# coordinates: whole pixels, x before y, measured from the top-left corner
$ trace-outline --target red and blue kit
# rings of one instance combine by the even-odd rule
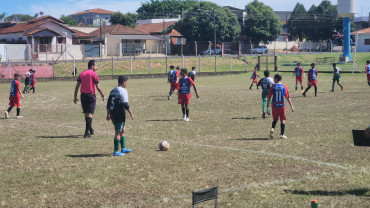
[[[312,69],[312,67],[308,72],[308,85],[309,87],[314,86],[316,87],[317,85],[317,75],[318,73],[316,68]]]
[[[171,91],[175,91],[173,90],[178,89],[177,83],[175,82],[177,82],[177,78],[179,75],[179,71],[177,70],[173,70],[172,74],[170,76],[171,87]]]
[[[257,79],[258,75],[257,76],[257,71],[255,70],[252,75],[251,78],[253,79],[253,83],[258,83]]]
[[[370,81],[370,64],[365,66],[367,74],[367,79],[369,83]]]
[[[10,100],[9,104],[10,106],[14,106],[19,107],[20,105],[20,99],[21,99],[19,91],[20,89],[20,85],[19,81],[15,80],[14,79],[11,83],[11,86],[9,100]]]
[[[32,73],[30,77],[30,79],[31,87],[35,87],[36,79],[36,75]]]
[[[303,77],[304,71],[302,67],[296,67],[295,70],[296,82],[298,82],[302,83],[303,79]]]
[[[275,84],[270,87],[269,92],[267,96],[270,99],[272,96],[272,110],[273,120],[276,121],[280,118],[280,120],[286,120],[285,110],[285,106],[284,97],[288,99],[289,98],[290,98],[287,86],[286,86],[283,84],[277,83],[279,84]]]
[[[190,92],[190,87],[193,85],[195,85],[194,81],[189,77],[186,76],[185,78],[181,78],[179,81],[179,85],[178,87],[179,91],[178,100],[178,104],[188,104],[190,100],[191,97]]]

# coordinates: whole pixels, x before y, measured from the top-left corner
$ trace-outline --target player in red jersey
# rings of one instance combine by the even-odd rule
[[[35,76],[36,71],[34,70],[32,70],[32,72],[30,76],[30,84],[31,88],[29,88],[27,92],[29,93],[29,90],[33,90],[33,95],[35,92],[35,88],[36,78],[36,74]]]
[[[366,68],[367,78],[368,84],[370,87],[370,60],[367,60],[366,63],[365,70]]]
[[[257,74],[258,64],[257,64],[254,69],[254,71],[250,79],[254,79],[253,80],[249,89],[251,90],[254,83],[256,83],[257,89],[259,89],[258,86],[258,82],[257,77],[259,77]]]
[[[294,108],[290,99],[288,89],[285,85],[281,83],[282,76],[279,74],[275,74],[274,79],[275,84],[270,87],[269,90],[269,94],[266,96],[268,97],[267,104],[267,108],[269,107],[269,103],[272,96],[272,112],[273,118],[272,127],[270,131],[270,139],[273,139],[273,135],[275,127],[280,116],[281,126],[281,134],[280,138],[284,139],[288,138],[284,135],[286,121],[285,108],[284,97],[287,99],[292,111],[293,112],[294,112]]]
[[[297,62],[297,66],[294,71],[292,79],[295,75],[296,79],[295,93],[296,91],[297,93],[298,83],[299,82],[301,86],[301,92],[303,92],[303,87],[302,83],[304,76],[304,71],[302,67],[301,68],[301,63],[299,62]]]
[[[309,69],[308,74],[308,87],[306,89],[302,94],[305,98],[306,96],[306,92],[313,86],[314,86],[315,92],[315,97],[317,97],[317,79],[318,73],[316,68],[315,67],[315,63],[312,63],[311,65],[311,69]]]
[[[170,75],[169,73],[169,80],[171,84],[170,91],[169,90],[168,100],[171,100],[171,96],[173,92],[177,89],[178,89],[178,80],[180,67],[178,66],[177,66],[175,71],[174,69]]]
[[[183,120],[188,121],[189,121],[189,104],[191,96],[190,95],[190,87],[193,86],[197,98],[199,98],[199,94],[198,93],[197,88],[194,82],[191,78],[187,76],[187,69],[181,69],[181,74],[180,72],[181,78],[179,79],[178,86],[178,104],[181,104],[181,106],[183,114]]]
[[[19,73],[15,73],[14,75],[14,79],[11,83],[10,95],[9,98],[10,102],[9,103],[9,107],[7,111],[5,111],[5,118],[8,119],[9,117],[9,113],[15,105],[17,108],[17,118],[22,118],[24,117],[20,116],[20,103],[21,97],[23,100],[23,96],[20,90],[20,85],[19,81],[21,77]]]

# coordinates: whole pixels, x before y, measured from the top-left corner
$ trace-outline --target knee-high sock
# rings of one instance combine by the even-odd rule
[[[186,117],[189,117],[189,109],[186,109]]]
[[[281,122],[281,135],[284,135],[285,128],[285,124],[282,124]]]
[[[315,96],[317,96],[317,88],[318,87],[314,86],[315,92]]]
[[[312,87],[307,87],[305,91],[304,90],[304,94],[306,94],[306,92]]]
[[[184,115],[186,114],[185,107],[182,107],[183,116]]]
[[[92,124],[92,117],[86,117],[85,120],[86,123],[85,134],[88,134],[91,128]]]
[[[122,150],[123,149],[125,149],[126,148],[125,143],[125,136],[122,136],[120,140]]]
[[[120,140],[115,138],[114,139],[114,152],[119,152],[120,144]]]
[[[8,111],[7,109],[8,114],[12,109],[14,106],[9,106]]]
[[[332,86],[332,91],[334,91],[334,87],[335,81],[333,81]]]
[[[272,123],[272,127],[274,130],[275,126],[276,128],[277,120],[275,122],[275,119]]]
[[[337,83],[341,88],[342,86],[338,81]]]
[[[17,116],[20,116],[20,108],[17,108]]]
[[[263,100],[262,109],[264,113],[266,109],[266,104],[267,100]]]

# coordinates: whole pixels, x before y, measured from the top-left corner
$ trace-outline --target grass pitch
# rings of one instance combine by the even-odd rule
[[[309,207],[312,199],[317,197],[320,207],[370,207],[370,147],[353,147],[351,129],[363,129],[369,125],[370,97],[365,74],[342,74],[343,93],[337,85],[334,93],[330,92],[332,74],[318,74],[318,97],[314,97],[313,88],[308,92],[306,98],[294,91],[295,80],[291,79],[292,73],[284,74],[282,82],[288,86],[295,110],[293,114],[287,105],[286,141],[278,139],[280,128],[278,123],[274,140],[267,140],[272,119],[261,119],[261,90],[247,90],[251,82],[249,74],[211,77],[200,77],[196,83],[201,97],[197,100],[193,93],[190,107],[190,122],[181,121],[182,113],[175,95],[171,101],[167,100],[169,86],[164,79],[129,80],[127,88],[131,106],[136,118],[127,122],[126,145],[134,151],[122,157],[113,157],[113,125],[105,120],[105,102],[98,100],[93,122],[95,134],[91,139],[83,139],[84,120],[80,104],[73,104],[73,93],[76,82],[37,82],[37,94],[26,94],[22,104],[21,114],[25,119],[15,119],[15,109],[10,113],[11,119],[0,119],[0,175],[0,202],[2,207],[191,207],[191,192],[215,185],[219,185],[219,207]],[[3,113],[7,108],[10,84],[0,84],[0,102],[3,106]],[[117,80],[102,80],[101,85],[106,96],[117,84]],[[157,151],[160,140],[168,140],[172,148],[167,152]]]

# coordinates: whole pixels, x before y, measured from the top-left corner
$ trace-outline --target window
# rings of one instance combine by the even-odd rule
[[[370,39],[365,39],[364,42],[365,45],[370,45]]]

